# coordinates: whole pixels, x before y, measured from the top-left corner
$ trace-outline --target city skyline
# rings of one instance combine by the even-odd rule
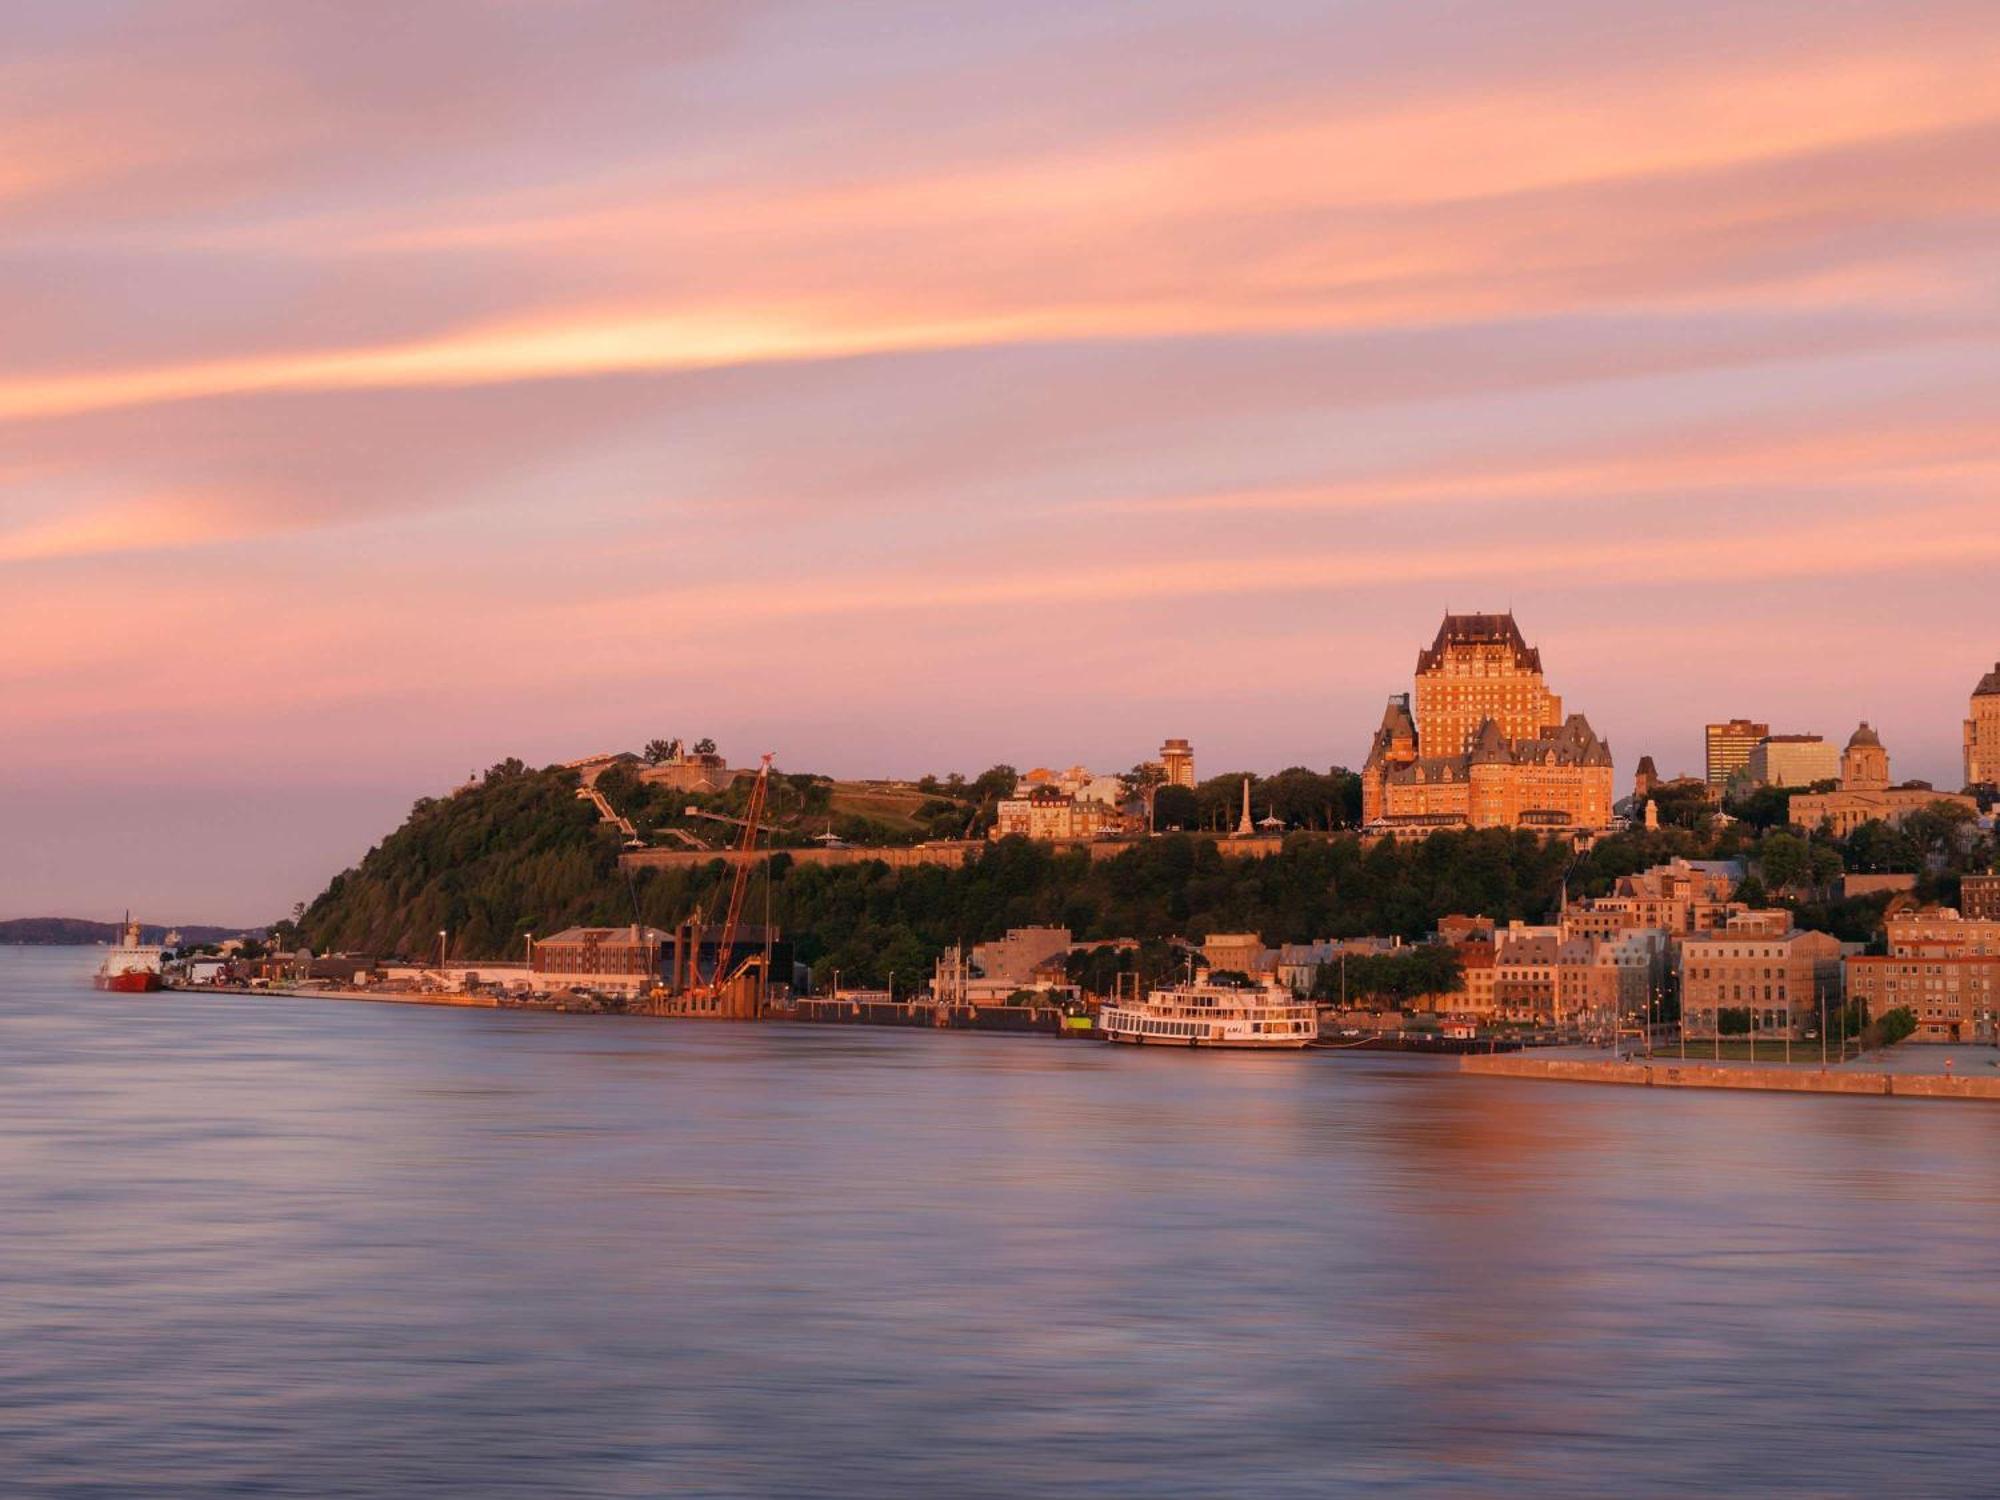
[[[1989,598],[2000,547],[2000,333],[1988,221],[2000,183],[1999,36],[1984,5],[1362,8],[1061,5],[944,15],[930,8],[596,7],[551,28],[527,7],[50,6],[11,14],[0,116],[0,310],[10,334],[0,381],[0,820],[0,913],[261,922],[308,898],[425,796],[508,754],[546,763],[678,732],[831,774],[912,775],[1058,757],[1118,771],[1185,734],[1211,772],[1361,764],[1382,705],[1445,610],[1511,609],[1613,752],[1621,796],[1640,757],[1700,775],[1704,724],[1744,716],[1841,742],[1866,718],[1908,775],[1956,790],[1966,694],[2000,654]]]

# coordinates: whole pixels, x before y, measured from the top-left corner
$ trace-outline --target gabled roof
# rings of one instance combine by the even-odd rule
[[[1410,712],[1407,695],[1392,695],[1388,701],[1381,724],[1373,738],[1365,766],[1369,768],[1380,763],[1396,740],[1403,739],[1414,745],[1417,739],[1415,724]]]
[[[1996,662],[1993,670],[1984,675],[1974,690],[1972,697],[2000,696],[2000,662]]]
[[[1469,760],[1472,765],[1512,763],[1516,758],[1513,748],[1504,736],[1497,722],[1489,718],[1482,722],[1469,752]]]
[[[1417,669],[1419,673],[1434,669],[1442,660],[1447,649],[1455,646],[1503,645],[1511,649],[1516,667],[1539,673],[1542,669],[1538,650],[1528,646],[1512,614],[1508,612],[1497,614],[1446,614],[1432,645],[1420,653]]]

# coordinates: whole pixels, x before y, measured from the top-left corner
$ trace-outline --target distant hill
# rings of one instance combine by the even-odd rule
[[[0,921],[0,945],[74,946],[118,942],[124,924],[63,917],[41,917]],[[215,943],[256,929],[201,925],[182,925],[175,927],[141,924],[142,942],[161,943],[168,931],[178,931],[185,944]]]

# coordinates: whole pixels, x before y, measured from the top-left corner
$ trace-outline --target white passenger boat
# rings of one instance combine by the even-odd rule
[[[1135,1044],[1248,1049],[1302,1049],[1318,1037],[1316,1005],[1269,979],[1256,984],[1188,983],[1151,990],[1143,1000],[1121,999],[1105,1004],[1097,1023],[1105,1040]]]

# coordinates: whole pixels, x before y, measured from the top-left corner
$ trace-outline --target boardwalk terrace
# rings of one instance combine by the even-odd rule
[[[1363,821],[1370,832],[1417,836],[1442,828],[1526,828],[1557,832],[1596,831],[1611,826],[1614,776],[1611,751],[1582,714],[1563,715],[1562,701],[1544,682],[1539,651],[1527,644],[1511,614],[1447,615],[1432,645],[1420,653],[1412,695],[1392,696],[1363,767]]]

